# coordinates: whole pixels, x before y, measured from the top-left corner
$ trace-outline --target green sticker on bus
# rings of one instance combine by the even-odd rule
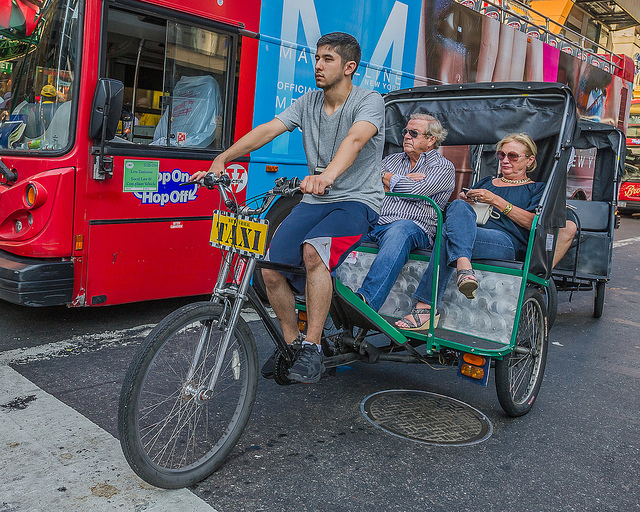
[[[123,188],[123,192],[157,192],[158,188],[159,161],[149,160],[124,160]]]

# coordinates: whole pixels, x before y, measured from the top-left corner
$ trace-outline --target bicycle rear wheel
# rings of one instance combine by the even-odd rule
[[[121,445],[126,459],[134,471],[146,482],[166,489],[186,487],[204,479],[216,470],[236,444],[249,418],[256,394],[258,370],[258,359],[254,338],[245,321],[240,318],[226,350],[223,354],[221,343],[225,332],[217,328],[222,309],[219,305],[203,302],[185,306],[171,314],[158,324],[148,336],[134,358],[126,374],[121,392],[118,415],[118,427]],[[224,362],[211,396],[204,394],[219,358]],[[196,352],[201,336],[204,341],[192,378],[188,378],[189,369],[196,356]]]
[[[547,328],[545,319],[546,311],[544,299],[538,290],[528,287],[522,304],[514,351],[495,363],[495,380],[498,399],[503,409],[509,416],[516,417],[526,414],[531,410],[540,390],[547,358],[548,340]]]

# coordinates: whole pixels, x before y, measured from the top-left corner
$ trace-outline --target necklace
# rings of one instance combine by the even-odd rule
[[[525,179],[513,180],[504,177],[500,177],[500,180],[506,183],[513,184],[521,184],[526,183],[532,181],[529,177],[523,178]]]
[[[319,166],[320,154],[320,144],[321,132],[322,112],[324,109],[324,94],[321,97],[322,100],[320,106],[320,114],[318,124],[318,139],[317,143],[316,166],[314,174],[321,174],[327,166],[321,167]],[[341,110],[339,115],[338,122],[331,152],[331,156],[329,162],[332,161],[335,154],[335,148],[343,114],[350,96],[350,94],[353,89],[353,86],[347,96],[344,102],[341,106]]]

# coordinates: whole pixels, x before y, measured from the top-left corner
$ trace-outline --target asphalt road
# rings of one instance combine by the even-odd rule
[[[640,510],[640,385],[640,262],[640,218],[624,219],[617,233],[611,282],[607,285],[604,312],[600,319],[593,319],[593,292],[560,293],[558,317],[551,332],[547,365],[543,385],[533,410],[524,418],[506,418],[498,402],[492,376],[486,389],[458,379],[454,370],[434,371],[419,365],[389,364],[367,365],[357,363],[312,386],[281,386],[261,378],[256,401],[247,430],[225,464],[213,475],[189,491],[218,511],[284,511],[545,510]],[[93,309],[28,309],[0,303],[0,368],[7,364],[24,386],[32,385],[67,407],[60,421],[79,412],[77,421],[88,419],[102,431],[117,436],[116,419],[119,390],[126,367],[143,336],[161,317],[190,300],[184,299]],[[465,447],[430,446],[391,436],[368,422],[360,412],[360,404],[369,394],[388,389],[417,389],[454,397],[482,411],[493,424],[493,435],[481,444]],[[59,501],[57,488],[41,496],[42,509],[97,510],[172,510],[152,503],[156,496],[167,496],[184,505],[189,497],[141,487],[146,497],[117,502],[126,493],[101,492],[118,486],[109,479],[116,476],[102,473],[97,478],[108,487],[91,487],[90,500]],[[20,457],[0,458],[0,476],[19,473],[21,485],[39,486],[44,461],[32,460],[28,451]],[[0,484],[0,510],[27,510],[18,497]],[[271,353],[270,343],[259,321],[250,323],[256,337],[261,362]],[[37,406],[39,399],[19,410],[9,410],[0,393],[0,412],[10,419]],[[96,459],[107,467],[118,454],[116,442]],[[34,426],[44,446],[48,430]],[[19,396],[16,390],[0,388],[5,396]],[[5,454],[17,448],[8,440]]]

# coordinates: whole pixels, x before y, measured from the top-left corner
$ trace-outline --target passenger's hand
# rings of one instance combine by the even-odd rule
[[[466,193],[466,197],[474,201],[475,202],[479,202],[493,204],[493,201],[497,196],[493,193],[485,189],[471,189]]]
[[[219,178],[225,171],[225,166],[223,161],[217,157],[212,163],[210,167],[207,171],[197,171],[191,175],[189,181],[193,182],[201,180],[207,174],[213,172]]]
[[[304,193],[319,195],[324,194],[326,188],[333,185],[333,180],[323,174],[317,175],[310,175],[305,177],[302,182],[300,186],[300,190]]]
[[[426,178],[426,174],[418,172],[413,172],[415,173],[410,173],[406,175],[406,177],[412,180],[416,181],[420,181]]]

